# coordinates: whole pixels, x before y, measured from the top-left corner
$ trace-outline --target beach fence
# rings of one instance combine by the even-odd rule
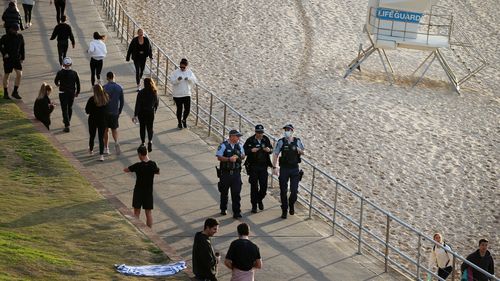
[[[331,225],[331,235],[343,235],[353,242],[359,254],[368,253],[379,259],[384,265],[385,273],[392,268],[412,280],[427,280],[427,276],[431,276],[435,280],[444,280],[437,276],[435,272],[427,267],[427,256],[433,246],[443,247],[421,231],[415,228],[379,206],[329,173],[309,159],[304,157],[300,166],[304,171],[304,177],[300,184],[299,200],[306,209],[309,218],[318,217]],[[253,132],[255,124],[250,117],[244,115],[234,107],[203,85],[199,84],[195,88],[195,94],[193,98],[194,107],[192,111],[195,125],[206,127],[208,136],[212,135],[223,139],[227,136],[230,129],[236,128],[243,132]],[[101,0],[102,7],[108,22],[120,41],[127,47],[136,31],[140,26],[127,12],[118,0]],[[153,47],[153,58],[147,65],[151,77],[156,80],[166,97],[171,98],[171,86],[167,81],[168,75],[179,66],[149,37]],[[495,281],[500,279],[479,268],[454,251],[449,251],[453,256],[452,264],[453,268],[452,280],[459,280],[459,265],[464,262]],[[274,145],[279,138],[268,134]],[[277,179],[271,175],[271,186],[276,185]]]

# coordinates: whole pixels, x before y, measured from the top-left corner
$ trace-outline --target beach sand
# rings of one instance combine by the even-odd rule
[[[368,1],[227,1],[121,0],[131,16],[135,18],[150,37],[177,61],[185,56],[201,82],[253,120],[263,123],[271,134],[280,135],[283,124],[291,122],[306,146],[308,158],[379,205],[430,236],[436,231],[442,232],[448,243],[464,256],[476,249],[478,238],[487,237],[498,262],[500,237],[500,191],[499,187],[500,133],[500,55],[498,51],[500,23],[497,0],[443,1],[439,3],[454,13],[456,20],[490,63],[486,69],[462,87],[461,95],[453,92],[441,68],[435,63],[421,83],[413,89],[410,74],[428,54],[410,50],[387,51],[396,71],[396,83],[391,86],[386,80],[380,60],[375,54],[363,64],[361,73],[356,71],[347,79],[342,78],[347,66],[357,53],[359,43],[365,42],[362,32]],[[325,197],[331,197],[332,190],[320,190]]]

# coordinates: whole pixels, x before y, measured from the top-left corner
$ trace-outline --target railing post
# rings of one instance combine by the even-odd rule
[[[166,59],[165,80],[164,94],[167,95],[167,91],[168,75],[168,70],[169,62],[168,58],[164,58]]]
[[[386,218],[387,218],[386,225],[386,231],[385,248],[384,257],[385,263],[385,267],[384,272],[387,272],[388,270],[388,263],[389,247],[390,229],[390,223],[391,219],[389,215],[387,215]]]
[[[358,241],[358,254],[361,254],[362,238],[362,227],[363,213],[364,199],[365,201],[364,197],[361,197],[360,215],[359,224]]]
[[[308,216],[310,220],[312,216],[312,207],[314,191],[315,183],[315,175],[316,169],[313,165],[312,181],[311,188],[310,200],[309,205],[309,214]]]
[[[271,181],[270,185],[272,189],[273,188],[274,180],[274,169],[272,169],[271,174]],[[276,140],[273,139],[272,146],[273,144],[273,149],[276,145]]]
[[[152,68],[153,64],[153,59],[150,58],[149,61],[149,78],[153,79],[153,72]]]
[[[420,266],[421,248],[421,243],[422,238],[420,232],[418,235],[418,241],[417,262],[416,260],[417,271],[416,276],[417,274],[417,280],[420,280]]]
[[[337,206],[338,188],[338,183],[336,180],[335,184],[334,201],[333,217],[332,220],[332,236],[334,236],[335,232],[336,216]]]
[[[127,14],[127,26],[126,39],[126,43],[128,46],[129,42],[129,26],[130,18]],[[132,33],[134,32],[133,30]]]
[[[451,275],[452,277],[451,281],[455,281],[456,269],[455,267],[456,263],[456,257],[457,256],[453,255],[452,262],[452,271]]]
[[[223,141],[224,139],[226,129],[227,115],[227,104],[224,103],[223,117],[223,121],[222,136]]]
[[[123,41],[124,35],[123,37],[124,31],[124,22],[125,12],[122,8],[121,10],[122,14],[121,19],[121,30],[120,43],[123,43]]]
[[[158,46],[157,57],[156,59],[157,61],[156,65],[157,69],[156,73],[158,84],[161,84],[159,83],[160,81],[159,71],[160,55],[160,49]],[[166,83],[164,83],[164,86],[166,86]]]
[[[211,122],[212,124],[212,118],[213,102],[213,95],[214,94],[210,93],[210,102],[209,113],[208,136],[210,136],[212,127]]]
[[[118,9],[118,15],[117,26],[116,30],[117,32],[117,36],[119,36],[120,31],[120,27],[121,13],[121,9]]]
[[[198,125],[199,113],[199,105],[200,107],[199,100],[199,87],[197,83],[195,88],[196,100],[196,104],[197,104],[196,108],[196,112],[195,125]]]
[[[114,7],[113,22],[113,30],[116,30],[116,20],[117,4],[117,0],[115,0],[114,3]]]
[[[240,132],[241,134],[242,128],[242,118],[241,114],[238,114],[239,118],[239,124],[238,129]]]

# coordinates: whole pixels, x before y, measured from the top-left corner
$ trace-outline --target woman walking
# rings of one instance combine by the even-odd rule
[[[136,76],[137,92],[140,88],[140,81],[142,78],[147,58],[148,57],[152,60],[152,50],[150,42],[148,38],[144,36],[144,33],[142,29],[138,29],[137,33],[138,35],[137,37],[133,38],[130,44],[127,52],[126,61],[130,61],[131,56],[134,63],[136,72]]]
[[[24,12],[25,18],[25,24],[26,28],[29,28],[32,24],[31,20],[32,16],[32,11],[33,7],[35,4],[35,0],[22,0],[22,4]]]
[[[134,115],[134,121],[138,120],[140,125],[140,135],[142,146],[145,142],[145,134],[147,129],[148,137],[148,147],[147,145],[148,152],[152,152],[153,125],[155,113],[158,107],[159,101],[157,94],[157,90],[154,81],[150,78],[144,78],[144,88],[138,92],[136,100]]]
[[[34,105],[34,114],[37,120],[41,121],[45,126],[48,130],[51,123],[50,115],[53,111],[55,107],[55,104],[51,102],[49,96],[52,91],[52,87],[47,83],[43,82],[39,91],[39,93]]]
[[[175,70],[169,78],[170,81],[173,85],[173,90],[172,94],[176,105],[176,112],[178,123],[178,129],[187,128],[187,118],[190,112],[192,89],[192,87],[198,82],[194,74],[188,67],[188,60],[184,58],[180,60],[179,68]]]
[[[85,112],[89,115],[88,117],[89,135],[89,154],[93,155],[94,141],[97,131],[99,143],[99,154],[100,156],[99,161],[104,161],[104,132],[106,128],[106,123],[107,105],[109,101],[109,97],[101,85],[97,84],[93,86],[93,95],[88,100],[85,108]]]
[[[90,42],[88,52],[91,57],[90,61],[91,79],[91,83],[93,87],[97,76],[98,84],[102,84],[100,79],[103,66],[103,60],[106,56],[107,50],[105,43],[104,44],[105,35],[102,35],[95,31],[93,35],[93,40]]]
[[[428,268],[429,270],[433,270],[436,266],[438,270],[437,275],[444,280],[449,276],[453,269],[452,263],[453,261],[453,255],[448,251],[452,251],[451,250],[450,246],[445,243],[441,234],[436,232],[433,237],[434,241],[438,243],[441,247],[435,244],[433,246],[431,251],[429,255]],[[430,274],[428,274],[428,280],[432,279],[431,278]]]

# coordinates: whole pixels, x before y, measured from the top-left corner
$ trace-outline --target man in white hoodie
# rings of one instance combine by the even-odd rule
[[[105,35],[101,35],[97,32],[94,32],[93,36],[93,40],[90,42],[88,52],[91,57],[90,63],[91,75],[91,83],[93,87],[95,83],[96,76],[100,85],[101,83],[100,77],[103,66],[103,60],[106,56],[107,50],[105,43],[104,44]]]
[[[196,85],[197,81],[196,77],[192,71],[188,67],[188,60],[184,58],[180,60],[179,68],[174,71],[169,78],[169,80],[173,85],[173,89],[172,94],[177,108],[176,112],[178,123],[178,129],[187,128],[187,124],[186,120],[190,112],[191,98],[192,93],[191,91],[193,86]]]

